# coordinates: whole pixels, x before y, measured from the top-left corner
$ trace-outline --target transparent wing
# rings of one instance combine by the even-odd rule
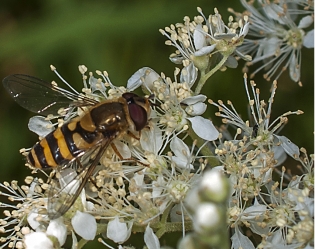
[[[48,215],[50,220],[58,218],[66,213],[71,207],[75,202],[90,177],[94,173],[95,168],[98,164],[101,157],[106,149],[112,141],[112,139],[104,139],[100,145],[93,148],[86,152],[85,155],[80,158],[75,159],[74,161],[65,166],[60,171],[61,178],[52,180],[51,185],[48,196]],[[80,168],[78,175],[73,168]],[[89,159],[89,158],[93,156],[93,159]]]
[[[38,113],[45,115],[51,114],[56,115],[60,108],[66,108],[73,104],[74,106],[76,101],[77,103],[79,98],[78,94],[68,91],[53,85],[52,84],[38,78],[32,76],[20,74],[13,74],[15,75],[10,75],[3,79],[3,84],[5,88],[16,102],[24,108],[33,112]],[[85,105],[93,105],[97,103],[95,100],[85,97],[80,96],[81,103],[80,106],[82,106],[82,101],[85,102]]]

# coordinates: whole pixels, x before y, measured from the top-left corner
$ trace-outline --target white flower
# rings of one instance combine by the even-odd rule
[[[148,249],[160,249],[160,245],[159,241],[157,237],[154,233],[152,229],[150,228],[149,224],[148,224],[145,231],[144,238],[145,243]]]
[[[203,15],[201,8],[198,7],[197,9],[201,16],[196,16],[192,23],[188,17],[184,18],[184,24],[178,23],[162,30],[159,31],[169,39],[165,44],[174,46],[177,49],[175,53],[170,56],[171,61],[177,64],[183,63],[184,66],[190,74],[195,74],[197,68],[202,71],[206,70],[212,57],[219,53],[226,58],[223,62],[225,66],[236,67],[237,63],[236,59],[232,55],[236,55],[246,60],[250,60],[250,58],[238,52],[236,47],[240,45],[247,33],[249,24],[247,21],[247,17],[244,17],[244,21],[234,22],[230,17],[228,25],[225,25],[217,9],[214,9],[215,15],[210,15],[208,19]]]
[[[247,236],[243,235],[238,226],[235,227],[235,232],[231,238],[232,245],[231,246],[232,249],[246,248],[247,249],[253,249],[255,248],[253,244],[249,238]]]
[[[67,228],[65,224],[63,223],[63,219],[61,216],[60,218],[53,220],[51,220],[47,228],[46,233],[47,235],[52,236],[53,236],[58,239],[59,243],[59,245],[63,245],[65,243],[67,236]]]
[[[174,161],[178,167],[185,169],[193,169],[193,165],[191,164],[194,159],[191,152],[188,147],[182,140],[177,137],[175,137],[171,140],[170,147],[171,149],[175,155],[176,156],[172,156],[172,161]]]
[[[116,216],[115,218],[108,223],[107,230],[107,237],[116,243],[122,244],[123,243],[130,237],[132,227],[132,223],[122,222],[120,222],[118,217]]]
[[[64,225],[62,216],[59,219],[51,220],[47,228],[46,232],[42,231],[32,232],[25,235],[24,243],[25,243],[27,249],[52,248],[60,247],[65,243],[67,236],[67,227]]]
[[[303,111],[298,110],[293,112],[294,111],[289,111],[283,114],[272,121],[270,118],[271,117],[272,105],[274,103],[274,99],[277,87],[277,82],[275,81],[273,82],[271,90],[271,95],[268,100],[268,104],[263,100],[260,99],[259,89],[254,87],[257,85],[252,81],[250,83],[251,89],[248,88],[247,81],[247,77],[245,74],[244,79],[244,83],[249,104],[251,112],[252,118],[255,123],[251,128],[249,121],[243,121],[243,120],[236,111],[231,101],[228,101],[228,105],[230,106],[231,110],[221,101],[218,101],[218,105],[211,100],[208,102],[218,107],[220,111],[215,115],[222,117],[224,123],[230,124],[240,128],[239,133],[251,138],[251,143],[259,146],[263,144],[269,146],[270,149],[278,152],[276,155],[281,159],[283,153],[278,153],[281,151],[274,147],[279,147],[278,140],[279,142],[279,137],[275,135],[278,129],[280,129],[288,120],[287,116],[294,114],[298,115],[303,114]],[[285,146],[284,142],[279,144],[283,147]]]
[[[45,117],[41,116],[35,116],[31,118],[30,119],[28,125],[29,130],[32,131],[41,137],[44,137],[54,130],[54,126],[53,126],[52,122]]]
[[[127,89],[130,91],[132,91],[142,85],[148,87],[148,89],[151,89],[152,87],[153,82],[154,82],[160,78],[160,77],[155,71],[148,67],[143,67],[136,72],[128,79],[127,84]]]
[[[44,249],[42,248],[49,249],[53,249],[55,248],[51,239],[47,237],[47,234],[43,232],[35,232],[25,235],[25,239],[24,242],[25,244],[27,249]]]
[[[219,135],[219,133],[218,131],[213,124],[209,119],[206,119],[200,116],[195,116],[197,117],[187,118],[191,123],[192,127],[192,128],[197,135],[207,141],[212,141],[217,139]]]
[[[313,22],[313,17],[307,9],[298,9],[298,4],[286,4],[287,0],[276,2],[272,2],[263,0],[258,1],[259,7],[254,7],[253,2],[248,2],[245,0],[241,0],[242,4],[250,14],[249,16],[251,24],[249,27],[248,35],[244,42],[239,48],[240,52],[252,55],[253,60],[246,64],[249,66],[258,62],[263,64],[251,74],[252,78],[259,70],[266,69],[265,78],[269,80],[272,79],[278,79],[283,71],[288,68],[292,80],[296,82],[300,82],[301,58],[301,50],[303,46],[310,48],[314,48],[314,33],[313,29],[306,33],[305,29],[311,26]],[[300,19],[295,19],[298,10],[305,16]],[[241,17],[241,14],[233,13]]]
[[[206,110],[206,104],[202,102],[206,100],[206,95],[193,95],[189,85],[185,82],[178,82],[176,77],[179,73],[179,70],[175,70],[175,82],[171,82],[171,79],[164,76],[158,77],[158,74],[151,69],[147,68],[143,68],[138,70],[129,80],[130,84],[128,87],[133,89],[141,85],[143,88],[148,89],[155,95],[155,99],[160,103],[156,109],[155,115],[159,117],[159,125],[164,125],[168,135],[178,130],[179,131],[187,129],[188,119],[191,123],[191,127],[198,136],[206,140],[211,141],[217,139],[219,134],[218,132],[210,120],[206,119],[201,116]],[[152,118],[155,118],[154,114]],[[182,79],[186,77],[181,77]]]
[[[86,240],[92,240],[94,239],[96,234],[97,226],[96,222],[95,217],[90,214],[81,212],[77,210],[75,216],[71,219],[71,223],[75,232],[79,235]]]
[[[195,95],[197,96],[193,96],[185,98],[181,103],[187,106],[185,110],[187,114],[191,115],[192,116],[202,115],[206,110],[207,106],[203,102],[208,98],[204,95]]]
[[[32,228],[40,230],[45,230],[46,219],[44,214],[38,217],[38,213],[44,213],[47,205],[47,199],[43,198],[42,192],[44,188],[43,181],[42,179],[35,179],[30,176],[25,179],[25,181],[28,185],[19,186],[17,181],[0,183],[1,190],[0,195],[7,197],[11,202],[8,204],[4,202],[0,203],[0,207],[5,209],[3,211],[4,217],[0,219],[0,232],[6,235],[1,237],[1,248],[9,247],[12,248],[21,248],[21,244],[26,235],[33,232]],[[34,221],[28,224],[29,217],[33,217]],[[34,218],[38,218],[37,222]],[[41,221],[45,221],[42,224]]]

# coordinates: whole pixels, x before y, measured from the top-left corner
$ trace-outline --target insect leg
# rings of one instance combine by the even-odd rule
[[[112,143],[111,146],[115,153],[120,159],[121,161],[123,160],[128,161],[132,161],[140,164],[146,167],[149,167],[149,165],[141,162],[140,161],[133,158],[132,157],[128,158],[123,158],[123,157],[118,150],[114,143]]]

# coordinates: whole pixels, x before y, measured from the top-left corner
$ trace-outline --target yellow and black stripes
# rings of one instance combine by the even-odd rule
[[[43,139],[33,147],[28,156],[28,162],[33,166],[39,168],[46,168],[55,167],[66,164],[74,158],[78,157],[81,153],[91,147],[96,138],[96,133],[87,131],[82,128],[80,122],[74,121],[59,127],[54,131],[49,134]]]

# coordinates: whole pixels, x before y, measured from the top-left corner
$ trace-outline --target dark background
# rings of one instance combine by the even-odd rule
[[[107,70],[111,80],[115,85],[125,85],[129,77],[140,68],[146,66],[153,68],[158,73],[163,72],[168,76],[172,77],[175,65],[169,61],[168,56],[175,49],[164,44],[166,39],[157,30],[182,21],[185,14],[191,18],[198,14],[195,7],[200,6],[206,16],[213,13],[213,8],[217,7],[227,23],[228,17],[227,8],[231,7],[238,11],[243,11],[243,7],[236,1],[221,1],[199,0],[195,1],[181,0],[170,1],[166,0],[154,1],[91,1],[69,0],[42,1],[38,0],[26,1],[2,1],[0,12],[0,79],[10,74],[21,73],[32,75],[49,81],[58,79],[50,70],[49,65],[54,65],[62,76],[79,91],[82,87],[81,75],[78,71],[78,65],[85,64],[90,71],[101,70]],[[273,108],[272,116],[277,117],[287,111],[303,110],[305,114],[298,116],[289,116],[289,123],[280,134],[289,138],[300,147],[305,147],[309,153],[313,153],[314,101],[314,67],[313,50],[303,49],[301,77],[304,86],[300,87],[289,78],[288,72],[284,73],[279,80],[277,92]],[[19,153],[19,149],[23,147],[31,147],[37,140],[37,136],[28,130],[27,126],[28,120],[33,114],[17,105],[0,85],[0,167],[1,171],[0,181],[22,180],[31,173],[24,165],[24,159]],[[247,101],[244,89],[241,66],[237,69],[228,69],[227,73],[218,72],[211,79],[203,90],[206,95],[215,101],[219,99],[224,101],[231,100],[239,112],[247,119]],[[258,86],[261,90],[261,99],[268,101],[271,82],[262,79],[262,74],[258,74],[255,79]],[[208,117],[214,118],[213,112],[218,111],[211,105]],[[220,125],[219,120],[215,119],[215,124]]]

